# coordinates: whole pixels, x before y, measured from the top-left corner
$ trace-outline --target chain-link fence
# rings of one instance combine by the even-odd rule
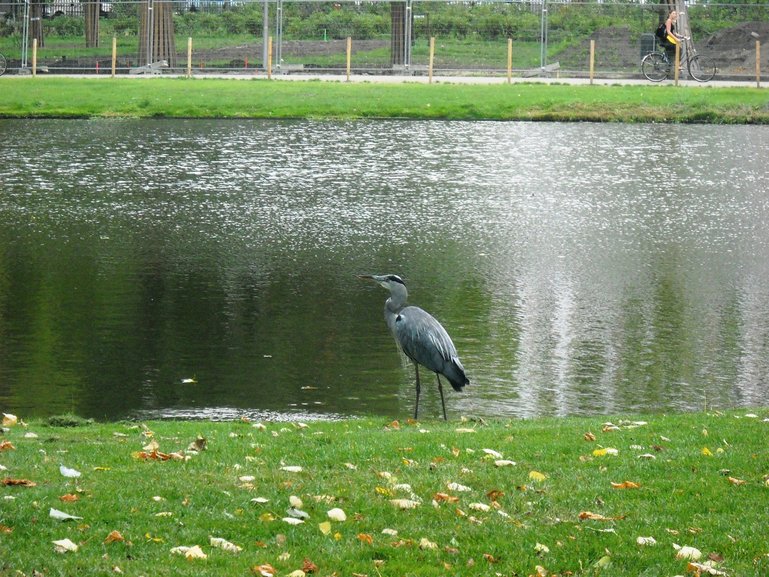
[[[160,0],[93,2],[65,0],[11,2],[0,0],[0,53],[5,54],[11,73],[27,72],[34,64],[40,72],[110,74],[136,72],[221,72],[245,74],[343,74],[349,69],[355,74],[427,74],[428,67],[437,75],[502,75],[531,76],[544,74],[577,77],[589,74],[591,39],[594,47],[594,72],[597,77],[639,77],[641,56],[654,48],[654,29],[667,14],[668,4],[554,1],[385,1],[191,0]],[[757,69],[769,71],[769,45],[761,52],[760,43],[769,41],[769,2],[747,4],[700,2],[687,4],[686,13],[696,50],[715,58],[720,78],[753,79]]]

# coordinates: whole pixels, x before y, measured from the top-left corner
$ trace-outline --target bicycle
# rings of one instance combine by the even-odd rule
[[[6,72],[7,68],[7,61],[5,57],[1,52],[0,54],[0,76],[1,76]]]
[[[687,46],[682,59],[681,64],[685,61],[689,75],[695,80],[699,82],[706,82],[712,79],[715,75],[717,71],[715,63],[712,59],[706,56],[697,55],[695,48],[687,41]],[[653,82],[661,82],[670,76],[673,68],[665,52],[656,49],[643,57],[641,64],[642,72],[646,79]]]

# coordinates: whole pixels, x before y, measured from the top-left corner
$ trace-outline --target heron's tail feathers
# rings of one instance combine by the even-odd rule
[[[443,374],[452,386],[455,391],[461,392],[464,386],[469,385],[469,380],[466,375],[463,367],[460,361],[457,357],[452,357],[450,362],[446,364]]]

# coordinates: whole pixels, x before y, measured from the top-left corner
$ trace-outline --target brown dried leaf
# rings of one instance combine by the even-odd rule
[[[437,502],[441,502],[456,503],[459,501],[459,497],[454,496],[441,492],[437,492],[432,498]]]
[[[5,440],[7,441],[4,441],[0,442],[0,451],[13,450],[15,450],[15,446],[9,441]]]
[[[126,542],[126,540],[118,530],[112,530],[103,541],[106,544],[117,542]]]
[[[591,432],[587,431],[583,436],[585,440],[591,442],[596,440],[596,435]]]
[[[489,500],[493,502],[497,502],[500,498],[504,496],[504,492],[495,489],[490,491],[486,495]]]
[[[617,520],[621,520],[625,518],[625,516],[611,517],[606,517],[600,514],[595,513],[588,511],[584,511],[579,513],[579,519],[582,520],[608,521]]]
[[[616,483],[612,482],[611,484],[612,488],[617,489],[636,489],[640,488],[640,484],[630,481],[625,481],[621,483]]]
[[[746,482],[747,481],[736,478],[730,476],[729,475],[728,480],[732,485],[736,485],[737,486],[746,484]]]
[[[257,565],[251,568],[251,570],[254,574],[259,575],[263,577],[272,577],[276,575],[277,571],[272,565],[268,564],[260,564],[262,565]]]
[[[7,486],[16,486],[35,487],[36,483],[30,480],[26,479],[22,479],[4,478],[0,484]]]
[[[306,557],[303,562],[302,569],[303,573],[314,573],[318,571],[319,567]]]
[[[363,533],[359,533],[357,536],[358,540],[366,544],[371,545],[373,544],[373,536],[369,534]]]
[[[79,495],[70,493],[71,494],[65,494],[59,497],[60,501],[65,502],[75,502],[79,500],[80,499]]]

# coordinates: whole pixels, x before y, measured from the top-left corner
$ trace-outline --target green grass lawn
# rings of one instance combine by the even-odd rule
[[[548,575],[665,576],[706,573],[678,555],[676,546],[697,548],[700,562],[733,577],[769,574],[769,542],[766,538],[766,504],[769,497],[769,409],[720,413],[465,422],[390,422],[374,419],[302,424],[233,422],[85,423],[74,428],[40,421],[7,427],[1,438],[0,575],[270,575],[300,575],[300,569],[319,575]],[[188,559],[174,548],[198,546],[206,558]],[[53,542],[69,539],[78,550],[58,554]],[[213,536],[241,549],[233,552],[210,544]],[[199,436],[205,439],[205,450],[189,450]],[[62,475],[61,466],[80,472],[77,478]],[[60,521],[58,511],[80,518]]]
[[[0,117],[123,117],[320,118],[398,118],[476,120],[547,120],[570,121],[661,122],[769,123],[769,91],[755,88],[715,88],[637,85],[629,86],[542,84],[488,84],[482,85],[439,83],[355,83],[315,81],[239,80],[195,78],[101,78],[27,77],[0,77]]]

